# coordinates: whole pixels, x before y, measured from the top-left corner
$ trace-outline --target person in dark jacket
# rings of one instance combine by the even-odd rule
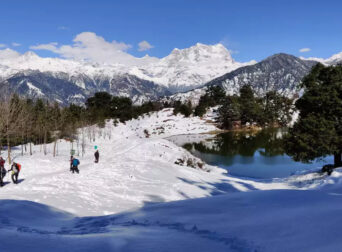
[[[94,152],[95,159],[95,163],[98,163],[99,161],[99,152],[97,149],[95,153]]]
[[[70,160],[70,171],[72,171],[72,166],[74,157],[71,155]]]
[[[7,172],[5,168],[5,161],[1,156],[0,159],[0,186],[2,187],[4,185],[3,180]]]
[[[11,177],[14,184],[17,184],[18,183],[18,179],[19,173],[21,169],[21,165],[17,163],[14,162],[12,165],[10,170],[7,171],[12,171],[12,175]]]

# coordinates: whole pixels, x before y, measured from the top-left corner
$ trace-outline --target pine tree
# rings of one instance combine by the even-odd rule
[[[324,157],[330,155],[334,155],[334,166],[342,166],[341,156],[342,150],[342,66],[338,66],[324,67],[321,63],[314,67],[310,73],[303,81],[301,87],[304,88],[304,94],[295,104],[300,113],[299,119],[289,131],[288,135],[285,139],[285,149],[288,155],[292,156],[293,160],[300,161],[309,162],[317,158]]]
[[[250,85],[245,85],[241,87],[240,92],[240,97],[239,101],[241,110],[241,122],[243,126],[247,123],[259,122],[262,111],[260,104],[257,101],[255,97],[252,89]]]
[[[206,95],[201,96],[199,102],[194,111],[194,115],[202,117],[206,112],[208,107],[213,107],[218,105],[222,105],[225,101],[226,97],[226,93],[225,92],[221,86],[209,86],[207,90],[205,94]]]
[[[234,125],[234,121],[235,122],[240,120],[240,106],[238,102],[237,97],[228,97],[218,111],[218,121],[220,125],[221,128],[226,129],[232,129]]]
[[[270,91],[268,92],[267,92],[263,100],[264,100],[264,111],[261,124],[263,125],[265,124],[272,125],[277,124],[281,126],[285,126],[289,124],[292,118],[293,110],[294,110],[293,105],[293,100],[286,97],[282,96],[275,91]]]

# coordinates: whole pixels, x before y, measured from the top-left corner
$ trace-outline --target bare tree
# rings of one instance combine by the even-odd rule
[[[12,161],[11,156],[11,144],[13,144],[13,141],[20,133],[23,117],[23,105],[20,101],[19,97],[14,94],[9,95],[2,95],[0,103],[0,130],[4,139],[6,139],[8,151],[8,161],[10,165]]]

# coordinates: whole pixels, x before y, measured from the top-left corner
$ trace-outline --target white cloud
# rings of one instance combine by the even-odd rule
[[[76,36],[73,40],[73,44],[69,45],[59,45],[55,42],[46,44],[42,44],[30,47],[30,49],[37,50],[47,50],[55,53],[63,57],[68,59],[83,60],[92,61],[102,63],[114,63],[131,64],[135,64],[138,59],[126,52],[132,46],[123,42],[111,41],[106,41],[103,37],[99,36],[92,32],[82,32]]]
[[[6,47],[8,45],[4,44],[0,44],[0,48]]]
[[[141,41],[138,45],[139,46],[138,51],[146,51],[151,49],[155,46],[153,46],[148,42],[144,40],[145,41]]]
[[[302,53],[311,51],[311,49],[309,48],[303,48],[298,51]]]
[[[11,49],[7,48],[3,50],[0,50],[0,59],[7,59],[16,58],[20,56],[20,53],[17,52]]]
[[[58,48],[57,50],[58,43],[56,42],[52,42],[48,44],[42,44],[34,46],[30,46],[30,49],[35,50],[46,50],[51,51],[55,53],[58,53]]]
[[[20,43],[12,42],[12,46],[15,47],[21,46],[21,44]]]

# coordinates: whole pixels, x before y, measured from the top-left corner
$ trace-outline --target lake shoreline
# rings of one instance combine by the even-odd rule
[[[331,157],[326,158],[326,160],[318,161],[311,164],[306,164],[293,161],[291,157],[287,156],[282,147],[282,138],[288,128],[268,128],[257,130],[214,131],[196,134],[183,134],[167,137],[166,140],[170,141],[180,147],[184,148],[193,155],[209,165],[216,166],[228,171],[228,173],[236,177],[245,177],[259,179],[267,179],[282,178],[301,173],[302,172],[314,169],[319,169],[325,164],[331,162]]]

